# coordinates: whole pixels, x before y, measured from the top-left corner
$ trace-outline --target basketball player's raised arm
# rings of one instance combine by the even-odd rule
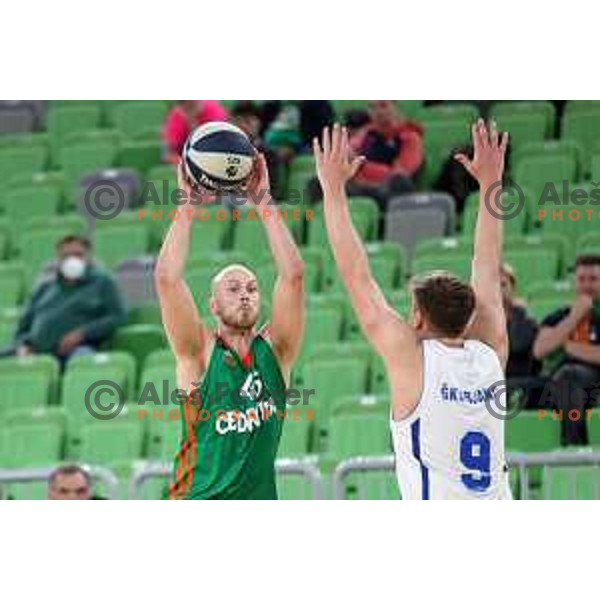
[[[363,161],[362,157],[351,159],[347,130],[335,124],[331,133],[325,128],[321,146],[316,138],[313,143],[318,175],[324,195],[324,210],[327,234],[340,276],[349,294],[363,333],[388,365],[395,360],[408,364],[406,354],[416,354],[417,340],[414,330],[390,307],[371,272],[366,252],[359,236],[352,223],[345,187],[347,181],[353,177]]]
[[[284,370],[289,372],[299,352],[303,337],[305,320],[304,285],[304,262],[290,231],[282,219],[276,215],[277,207],[271,203],[268,172],[264,155],[258,154],[254,181],[252,182],[249,197],[257,203],[256,210],[261,213],[261,220],[264,226],[277,272],[277,276],[273,293],[269,336],[275,352]]]
[[[455,157],[478,182],[480,187],[479,208],[474,239],[474,252],[472,264],[472,284],[476,298],[476,306],[475,317],[469,332],[469,337],[481,340],[491,346],[497,353],[504,367],[508,357],[508,340],[505,314],[502,300],[500,274],[502,261],[503,231],[503,220],[495,215],[501,213],[500,201],[504,168],[504,160],[508,139],[506,132],[499,138],[495,123],[491,123],[488,130],[483,120],[479,119],[472,129],[474,156],[472,160],[461,154]]]
[[[155,269],[155,282],[160,304],[162,320],[169,341],[177,362],[177,379],[179,388],[189,390],[190,384],[196,381],[201,370],[208,335],[205,327],[201,320],[191,293],[184,279],[186,261],[189,250],[193,219],[183,214],[187,204],[177,209],[182,213],[178,219],[173,221],[162,245]],[[191,196],[191,190],[183,178],[179,169],[179,187],[185,191],[189,199]]]

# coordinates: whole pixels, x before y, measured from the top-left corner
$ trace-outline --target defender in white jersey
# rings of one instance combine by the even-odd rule
[[[504,422],[495,416],[486,404],[502,385],[508,350],[505,315],[502,303],[500,279],[503,221],[496,216],[503,212],[499,200],[508,136],[499,137],[494,123],[488,128],[481,119],[472,128],[474,151],[473,160],[459,154],[455,157],[479,183],[481,192],[480,207],[475,234],[471,285],[446,272],[433,273],[412,282],[412,306],[410,323],[405,322],[386,300],[371,273],[365,251],[351,221],[345,186],[361,166],[363,157],[352,157],[346,130],[336,125],[331,133],[325,128],[322,141],[314,140],[314,149],[319,179],[323,190],[326,227],[338,270],[349,293],[363,332],[386,365],[391,395],[391,425],[398,481],[403,499],[511,499],[504,453]],[[502,397],[493,399],[501,405],[506,401]]]

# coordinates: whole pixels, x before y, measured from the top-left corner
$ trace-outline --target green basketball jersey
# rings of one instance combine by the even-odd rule
[[[183,430],[182,445],[176,457],[174,482],[169,493],[170,499],[276,499],[275,461],[283,424],[286,401],[286,385],[277,360],[268,342],[259,333],[252,341],[249,354],[242,360],[221,338],[217,337],[203,380],[196,393],[181,407]]]

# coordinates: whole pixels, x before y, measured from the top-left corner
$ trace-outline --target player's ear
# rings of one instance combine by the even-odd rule
[[[210,312],[213,316],[217,317],[218,315],[218,309],[216,300],[214,294],[210,296],[209,305]]]
[[[423,329],[425,324],[423,314],[414,301],[413,301],[411,318],[413,326],[417,331]]]

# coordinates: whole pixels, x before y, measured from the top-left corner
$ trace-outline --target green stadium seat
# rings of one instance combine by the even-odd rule
[[[408,273],[407,265],[408,261],[405,249],[401,244],[393,242],[371,242],[366,245],[369,261],[374,261],[383,260],[384,262],[393,261],[396,265],[395,269],[397,272],[396,278],[400,285]]]
[[[331,411],[333,415],[381,415],[389,417],[390,413],[390,400],[388,394],[362,394],[358,395],[353,395],[345,397],[337,397],[332,404]]]
[[[33,217],[51,217],[57,213],[62,200],[62,193],[60,189],[53,185],[50,186],[32,185],[28,187],[19,187],[12,190],[13,191],[0,192],[0,210],[1,214],[16,223],[21,223],[27,219]]]
[[[561,233],[557,232],[538,231],[529,235],[511,239],[505,246],[505,261],[510,263],[509,257],[511,252],[523,253],[533,251],[534,253],[544,250],[548,253],[549,272],[553,274],[556,267],[558,270],[558,276],[563,276],[567,269],[570,263],[569,242],[568,238]],[[520,273],[516,272],[517,279],[522,282],[522,287],[528,289],[533,285],[538,284],[536,279],[531,280],[525,278],[521,279]],[[555,275],[548,278],[554,280]],[[512,265],[515,269],[517,265]]]
[[[140,419],[136,407],[125,407],[121,413],[115,418],[108,420],[89,421],[79,427],[78,431],[70,437],[69,452],[69,458],[91,464],[103,464],[110,461],[123,460],[133,460],[141,457],[144,449],[145,436],[144,421]]]
[[[177,385],[175,363],[172,353],[169,357],[154,364],[149,360],[142,373],[136,396],[137,410],[147,424],[149,435],[148,455],[152,458],[172,460],[178,448],[180,434],[182,429],[179,393]]]
[[[564,109],[565,114],[573,114],[581,112],[585,113],[591,110],[600,110],[600,101],[596,100],[567,100]]]
[[[342,120],[349,111],[362,111],[367,112],[370,100],[333,100],[329,102],[333,107],[337,118]],[[419,120],[423,111],[428,109],[423,109],[423,104],[421,100],[393,100],[399,112],[406,117]]]
[[[109,114],[109,122],[118,130],[130,137],[149,134],[156,134],[158,138],[161,125],[166,115],[167,107],[163,101],[132,101],[121,103],[113,107]]]
[[[148,442],[148,456],[153,459],[169,462],[173,462],[181,444],[182,424],[180,411],[177,407],[173,407],[168,411],[163,407],[162,419],[160,413],[156,412],[156,418],[152,418],[152,413],[148,410],[148,429],[149,433]],[[175,419],[176,413],[176,408],[178,416]]]
[[[384,295],[392,307],[399,312],[402,317],[406,319],[410,316],[411,302],[411,296],[408,286],[406,289],[388,290],[384,290]]]
[[[398,484],[394,472],[357,472],[347,476],[345,480],[345,498],[351,500],[401,500]]]
[[[161,160],[161,146],[159,141],[147,140],[133,140],[122,143],[118,154],[117,161],[118,165],[135,169],[141,173],[144,174]]]
[[[273,210],[279,211],[280,218],[287,226],[298,244],[303,244],[305,239],[305,232],[309,224],[314,218],[314,209],[309,206],[306,202],[302,202],[299,198],[290,198],[277,201],[277,205],[272,207]]]
[[[222,207],[214,207],[201,214],[204,220],[194,224],[194,229],[192,233],[190,252],[190,260],[203,258],[208,254],[218,251],[224,250],[230,238],[232,226],[232,222],[230,217]],[[262,227],[261,223],[256,224]],[[237,227],[241,223],[236,223]],[[252,249],[249,254],[252,255]]]
[[[514,180],[521,188],[529,191],[538,208],[544,208],[541,203],[546,198],[545,194],[548,193],[548,185],[554,182],[555,187],[560,194],[563,179],[574,183],[579,176],[577,152],[571,143],[548,141],[539,146],[527,144],[513,159],[513,168]]]
[[[357,202],[349,204],[354,227],[363,241],[369,241],[374,239],[376,232],[376,225],[378,217],[378,210],[371,199],[357,198]],[[322,202],[316,206],[314,210],[314,220],[308,224],[308,236],[307,241],[309,245],[321,246],[328,243],[323,206]]]
[[[47,162],[47,152],[46,148],[38,146],[27,146],[23,145],[18,147],[12,147],[0,148],[0,179],[3,183],[8,182],[14,179],[25,177],[30,177],[35,173],[39,171],[43,171]]]
[[[305,269],[305,292],[309,294],[319,292],[321,288],[321,275],[324,257],[324,254],[320,248],[310,247],[301,247],[300,249],[304,263]]]
[[[23,295],[23,282],[24,284],[23,266],[21,263],[13,262],[0,262],[0,309],[7,308],[12,308],[18,306],[21,302]]]
[[[301,475],[277,475],[277,484],[278,500],[313,500],[313,490],[307,478]]]
[[[562,120],[562,139],[575,141],[581,146],[583,151],[582,162],[582,173],[584,176],[591,173],[591,159],[594,146],[597,145],[600,134],[600,106],[583,110],[577,110],[576,112],[566,111]]]
[[[27,437],[32,425],[34,430],[33,436],[40,431],[50,433],[41,433],[41,439],[35,441],[33,448],[22,448],[18,442],[15,447],[17,453],[12,457],[14,467],[19,468],[34,466],[53,466],[54,461],[62,459],[63,453],[63,439],[66,428],[66,421],[64,413],[61,407],[53,406],[39,406],[28,409],[24,408],[17,408],[5,412],[2,416],[2,424],[0,428],[0,439],[2,435],[2,429],[11,430],[11,437],[24,430]],[[47,499],[47,482],[43,482],[28,484],[17,484],[11,485],[8,495],[15,499]],[[8,448],[9,452],[13,452],[11,443]],[[43,457],[45,450],[49,453],[47,457]],[[0,450],[0,462],[5,466],[2,460]]]
[[[299,406],[294,406],[288,405],[286,411],[287,416],[284,423],[278,453],[278,458],[300,458],[310,453],[311,448],[312,430],[313,423],[307,417],[304,410]]]
[[[197,268],[191,269],[186,275],[186,281],[197,307],[202,315],[207,313],[210,299],[212,292],[212,281],[218,270],[213,266]]]
[[[12,426],[4,426],[0,431],[0,462],[4,468],[48,467],[52,467],[61,459],[64,429],[60,424],[51,422],[33,422],[19,424]]]
[[[71,133],[65,136],[63,143],[64,146],[68,146],[74,144],[89,144],[93,143],[104,144],[111,144],[117,148],[124,140],[123,133],[115,129],[92,129],[85,131],[79,131]]]
[[[45,406],[55,401],[57,392],[59,368],[58,363],[54,357],[45,355],[34,355],[23,357],[12,357],[0,359],[0,412],[17,408],[27,409],[40,406]]]
[[[457,105],[442,105],[423,109],[420,117],[425,129],[425,134],[424,138],[426,159],[422,177],[424,185],[428,186],[432,184],[439,174],[442,166],[455,148],[469,144],[471,132],[470,127],[480,114],[475,106],[467,104],[459,104]]]
[[[544,116],[546,123],[546,127],[544,133],[544,137],[549,137],[553,135],[554,129],[554,123],[556,116],[556,110],[553,104],[548,101],[499,101],[492,106],[491,113],[491,117],[497,121],[501,131],[511,131],[500,126],[499,119],[506,116],[526,115],[534,118],[540,115]]]
[[[78,143],[62,147],[58,154],[58,161],[63,171],[65,180],[65,192],[67,200],[65,208],[69,208],[75,206],[76,195],[79,191],[78,186],[80,180],[85,174],[102,169],[111,167],[115,161],[117,150],[116,145],[108,140],[101,143],[92,142]]]
[[[170,164],[158,164],[148,170],[147,176],[147,180],[169,180],[173,179],[177,180],[177,170],[176,165]]]
[[[505,251],[504,256],[504,260],[512,266],[519,281],[527,281],[529,285],[534,282],[549,281],[556,279],[559,275],[559,270],[560,266],[558,252],[552,252],[549,248],[532,249],[525,250],[519,249]]]
[[[11,238],[12,228],[7,218],[0,217],[0,262],[11,256],[12,250],[12,242]]]
[[[309,408],[314,411],[315,423],[321,435],[327,431],[329,416],[333,399],[337,397],[363,393],[366,389],[367,379],[367,363],[359,358],[342,358],[328,361],[315,360],[307,361],[304,365],[298,381],[302,390],[315,390],[309,398]]]
[[[40,220],[36,223],[30,221],[28,230],[21,232],[17,241],[20,253],[19,257],[26,268],[26,273],[30,281],[35,277],[42,266],[55,258],[55,246],[58,241],[69,234],[84,234],[86,227],[85,220],[79,215],[64,216]]]
[[[318,312],[307,310],[304,338],[303,347],[310,348],[317,344],[330,343],[339,341],[341,336],[343,320],[343,316],[338,310],[330,308],[324,308]]]
[[[543,477],[543,489],[542,494],[545,499],[556,500],[595,500],[600,499],[600,469],[596,466],[571,466],[567,467],[548,467],[544,468]]]
[[[363,340],[359,341],[354,341],[319,343],[313,347],[307,349],[306,360],[315,362],[322,361],[330,361],[338,359],[357,358],[364,362],[364,363],[369,370],[374,353],[370,345]]]
[[[448,271],[459,277],[462,281],[470,281],[471,273],[472,252],[466,252],[463,254],[458,253],[447,255],[431,255],[415,259],[412,264],[412,273],[418,276],[423,275],[432,271]]]
[[[249,257],[270,256],[270,249],[263,223],[259,220],[255,221],[245,219],[243,211],[241,221],[234,222],[233,233],[233,249],[237,251],[245,254]]]
[[[160,307],[157,302],[150,304],[140,305],[131,308],[128,313],[128,323],[131,325],[138,325],[142,324],[153,325],[161,325],[162,321]]]
[[[77,356],[69,360],[63,377],[62,388],[62,403],[69,421],[76,423],[94,420],[86,408],[85,402],[86,394],[90,397],[90,405],[100,414],[111,413],[111,405],[116,405],[120,401],[118,389],[111,384],[114,383],[122,390],[125,401],[134,393],[135,373],[135,360],[131,355],[118,352],[103,352],[92,355],[86,356]],[[100,382],[111,381],[110,385],[100,384]],[[106,406],[106,410],[102,410],[102,406]],[[93,401],[98,396],[98,402]]]
[[[19,309],[0,309],[0,347],[8,347],[13,341],[17,329],[19,318]]]
[[[588,437],[589,443],[591,447],[596,448],[600,447],[600,411],[594,410],[590,415],[589,420],[586,415]]]
[[[539,411],[525,411],[506,421],[505,426],[505,442],[507,451],[524,452],[543,452],[555,450],[560,447],[560,421],[553,420],[551,410],[545,415],[540,415]]]
[[[556,300],[565,303],[572,301],[575,295],[574,282],[570,279],[560,280],[540,282],[530,285],[526,287],[526,296],[532,301]]]
[[[565,306],[566,303],[557,298],[552,298],[548,299],[532,300],[528,306],[528,312],[536,321],[541,322],[546,317],[557,310]]]
[[[446,237],[419,241],[415,249],[415,258],[424,258],[437,257],[441,254],[448,255],[458,255],[462,256],[472,252],[473,247],[472,240],[459,237]]]
[[[370,379],[368,388],[370,393],[374,395],[381,396],[389,395],[390,392],[386,366],[383,360],[380,356],[375,356],[372,363],[370,374]]]
[[[254,267],[255,272],[260,292],[262,293],[264,298],[270,298],[274,292],[274,289],[277,278],[277,273],[276,268],[272,261],[267,262],[262,262]]]
[[[541,141],[552,136],[554,131],[555,108],[550,102],[540,101],[507,101],[496,103],[491,110],[491,117],[496,120],[499,131],[505,131],[510,133],[509,143],[512,150],[517,150],[525,144],[532,141]]]
[[[6,133],[0,135],[0,148],[16,147],[24,147],[22,146],[31,147],[36,146],[46,148],[48,147],[49,139],[48,134],[44,132],[25,132],[23,133],[8,134]]]
[[[143,324],[136,325],[128,325],[117,330],[110,342],[110,350],[127,353],[133,356],[136,360],[139,370],[145,360],[153,351],[166,348],[167,342],[163,327],[161,325]]]
[[[156,367],[169,367],[174,374],[175,366],[175,358],[171,349],[169,348],[165,348],[163,349],[155,350],[148,355],[144,363],[143,368],[144,370]]]
[[[141,188],[139,197],[140,209],[145,209],[148,215],[147,220],[151,220],[152,211],[158,211],[162,210],[164,215],[179,207],[176,203],[175,193],[178,189],[178,185],[175,173],[173,173],[168,177],[156,177],[152,178],[148,177]],[[165,227],[171,223],[167,220],[165,223]]]
[[[56,159],[66,136],[75,132],[88,131],[97,127],[100,121],[100,109],[98,105],[91,104],[86,106],[80,105],[74,105],[52,106],[48,112],[47,119],[47,126],[52,156]],[[60,164],[60,159],[52,161],[56,164]]]
[[[391,446],[389,418],[382,415],[342,415],[340,416],[332,416],[329,428],[329,433],[327,441],[327,456],[336,460],[341,460],[352,457],[363,456],[383,456],[391,453]]]
[[[524,235],[533,225],[535,217],[530,216],[530,211],[534,200],[530,197],[526,196],[523,208],[513,216],[503,221],[505,237],[513,239]],[[465,201],[461,224],[462,233],[463,237],[471,243],[475,234],[477,219],[480,208],[480,200],[479,191],[468,196]],[[510,211],[514,210],[513,203],[518,203],[518,199],[512,195],[506,202],[506,206],[508,214],[514,214]]]
[[[600,248],[600,232],[589,232],[578,237],[576,250],[577,254],[592,253],[597,253]]]
[[[94,240],[95,253],[97,258],[109,269],[113,269],[121,262],[128,259],[138,258],[147,254],[149,247],[149,231],[146,222],[140,221],[126,225],[106,226],[96,229]]]

